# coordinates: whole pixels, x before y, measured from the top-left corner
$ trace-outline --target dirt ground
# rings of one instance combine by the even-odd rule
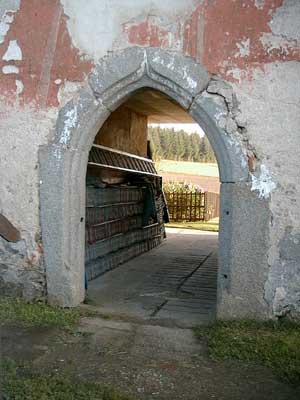
[[[300,390],[281,381],[268,369],[262,366],[235,361],[215,361],[209,355],[206,339],[197,339],[192,328],[211,321],[211,308],[215,303],[216,288],[214,283],[216,279],[215,259],[211,256],[217,247],[217,234],[181,231],[176,234],[168,233],[168,241],[162,245],[95,280],[89,286],[88,295],[92,304],[81,306],[86,310],[93,310],[94,316],[82,318],[76,326],[69,329],[26,327],[0,324],[0,355],[14,360],[18,363],[29,363],[32,370],[39,372],[65,374],[75,380],[82,379],[109,385],[138,399],[181,400],[204,400],[208,399],[229,400],[291,400],[300,398]],[[211,260],[210,273],[203,268]],[[199,287],[204,293],[198,293]]]
[[[181,399],[196,400],[216,399],[221,400],[248,400],[252,399],[285,400],[299,399],[300,393],[296,388],[277,380],[270,370],[260,366],[230,361],[214,361],[209,357],[206,343],[197,341],[191,329],[150,325],[142,321],[129,321],[95,317],[83,318],[75,330],[71,332],[15,326],[2,327],[1,338],[2,356],[11,358],[19,362],[30,362],[38,372],[55,371],[60,374],[67,374],[75,379],[82,378],[96,382],[108,384],[121,391],[132,395],[137,399],[177,400]]]

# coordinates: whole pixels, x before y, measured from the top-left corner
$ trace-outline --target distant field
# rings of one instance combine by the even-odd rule
[[[212,177],[218,177],[219,175],[218,168],[217,164],[211,163],[188,162],[182,161],[165,160],[161,160],[160,162],[155,163],[157,171],[161,173],[167,172],[171,173],[196,175]]]

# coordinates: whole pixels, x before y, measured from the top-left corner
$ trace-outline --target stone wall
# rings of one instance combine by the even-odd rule
[[[245,147],[251,172],[249,186],[255,196],[267,202],[270,215],[268,238],[264,238],[266,245],[267,268],[259,279],[270,316],[290,314],[297,315],[300,310],[299,236],[300,232],[300,141],[299,137],[300,115],[299,111],[300,97],[300,3],[296,0],[185,0],[169,0],[163,1],[137,0],[92,0],[83,4],[81,0],[42,1],[38,0],[3,0],[0,5],[0,132],[1,137],[0,160],[0,212],[21,232],[21,241],[16,244],[2,241],[0,254],[1,286],[7,292],[34,297],[46,293],[40,222],[40,204],[39,189],[43,183],[40,178],[39,150],[54,141],[54,134],[58,112],[71,99],[75,100],[100,57],[132,46],[157,47],[190,56],[205,67],[212,74],[227,82],[232,89],[211,87],[205,95],[214,97],[214,103],[222,100],[233,116],[230,120],[216,114],[217,122],[229,131],[238,129]],[[65,139],[76,122],[76,111],[70,110],[65,120]],[[228,90],[234,94],[228,96]]]

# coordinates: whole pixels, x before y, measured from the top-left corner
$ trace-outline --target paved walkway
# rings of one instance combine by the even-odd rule
[[[165,325],[190,326],[209,323],[215,318],[216,299],[217,255],[218,237],[217,233],[168,228],[167,233],[167,239],[161,246],[130,261],[116,269],[111,271],[89,283],[88,296],[94,305],[102,312],[120,316],[146,320],[156,324]]]

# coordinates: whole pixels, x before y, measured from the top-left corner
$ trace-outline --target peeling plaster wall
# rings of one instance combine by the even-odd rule
[[[2,0],[0,6],[0,112],[1,116],[0,183],[0,210],[22,233],[22,244],[17,245],[18,250],[9,254],[7,243],[0,247],[0,265],[6,280],[16,281],[16,286],[26,280],[27,293],[31,292],[29,274],[8,274],[16,263],[20,271],[32,265],[43,276],[41,257],[39,206],[39,172],[37,163],[39,146],[52,141],[52,131],[58,111],[68,100],[74,97],[99,59],[110,52],[133,46],[153,46],[174,50],[192,57],[203,64],[208,71],[232,83],[234,105],[231,110],[232,118],[224,122],[221,115],[218,122],[229,131],[238,130],[246,152],[241,158],[242,163],[248,158],[253,188],[271,187],[270,193],[256,189],[255,194],[267,197],[272,215],[268,252],[269,274],[264,284],[265,299],[269,305],[271,315],[300,312],[299,274],[300,190],[299,172],[300,168],[300,111],[300,2],[296,0],[167,0],[163,2],[156,0],[92,0],[88,2],[81,0]],[[231,107],[225,87],[218,95],[225,99],[227,106]],[[212,86],[207,92],[207,96],[216,96],[215,90]],[[43,291],[43,282],[35,285]]]
[[[2,19],[11,21],[1,33],[1,23],[0,27],[0,93],[6,96],[6,101],[13,104],[16,98],[23,104],[35,103],[39,108],[58,107],[59,103],[57,96],[60,86],[65,84],[65,81],[83,81],[93,65],[93,61],[80,56],[79,50],[73,46],[66,25],[67,17],[63,12],[63,7],[58,0],[21,0],[17,2],[13,0],[6,0],[0,10],[3,14]],[[15,89],[22,84],[21,94]],[[6,74],[5,78],[2,73]]]
[[[85,54],[95,59],[101,58],[109,51],[118,49],[128,47],[128,43],[134,43],[138,40],[140,45],[159,46],[163,44],[164,47],[180,49],[181,45],[181,39],[178,30],[178,25],[183,24],[185,19],[189,17],[196,5],[202,3],[202,1],[188,0],[167,0],[163,1],[157,0],[148,1],[132,0],[105,0],[101,1],[95,0],[91,0],[83,6],[83,0],[62,0],[65,12],[69,17],[67,25],[74,44],[77,47]],[[101,46],[97,45],[100,41]]]
[[[300,210],[299,206],[300,192],[300,182],[299,178],[300,164],[300,137],[299,133],[300,121],[300,63],[293,61],[283,63],[277,62],[266,65],[264,71],[258,69],[253,72],[254,82],[244,81],[239,85],[234,85],[243,115],[247,121],[247,134],[251,143],[255,146],[258,157],[271,173],[276,186],[271,195],[270,207],[272,214],[272,223],[270,233],[270,247],[268,253],[270,269],[268,279],[265,285],[265,296],[273,311],[279,315],[294,311],[293,304],[300,312],[300,266],[299,262],[300,246],[298,240],[300,229]],[[293,254],[289,247],[294,247]]]
[[[30,106],[22,107],[16,104],[12,107],[6,106],[2,98],[0,104],[0,121],[1,143],[0,170],[0,211],[20,232],[21,238],[20,242],[10,244],[0,237],[0,288],[3,293],[10,293],[28,298],[33,298],[44,294],[45,282],[43,268],[43,263],[39,208],[39,189],[40,183],[39,179],[38,148],[50,140],[57,114],[52,110],[38,112]]]

